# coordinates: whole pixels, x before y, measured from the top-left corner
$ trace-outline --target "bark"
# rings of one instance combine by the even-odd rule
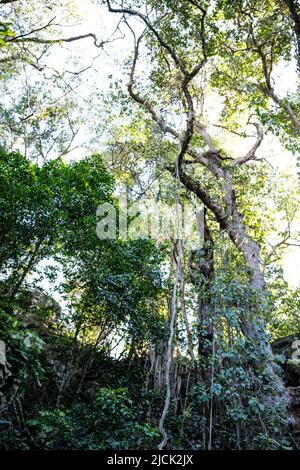
[[[161,450],[164,448],[167,443],[168,439],[168,435],[165,429],[165,420],[167,416],[169,409],[171,398],[171,370],[173,354],[173,342],[175,330],[177,315],[177,292],[180,281],[181,273],[181,259],[179,253],[177,257],[175,253],[174,264],[175,262],[175,280],[174,278],[172,297],[170,305],[169,335],[166,354],[165,378],[166,392],[163,410],[160,418],[159,425],[159,430],[162,436],[162,441],[158,444],[158,449]]]

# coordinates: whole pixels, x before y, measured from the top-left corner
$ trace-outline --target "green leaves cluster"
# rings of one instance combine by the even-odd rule
[[[119,389],[99,388],[96,398],[91,404],[80,404],[68,409],[56,409],[52,411],[40,411],[36,418],[28,420],[28,425],[33,433],[37,436],[38,444],[44,449],[79,449],[83,450],[108,449],[143,449],[156,446],[159,438],[158,429],[146,421],[140,422],[134,409],[132,400],[128,397],[128,389]]]

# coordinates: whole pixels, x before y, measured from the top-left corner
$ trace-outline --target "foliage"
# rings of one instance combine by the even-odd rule
[[[135,448],[142,449],[151,447],[156,442],[159,435],[158,430],[146,422],[139,423],[133,408],[133,403],[128,396],[128,391],[124,389],[111,389],[103,388],[98,391],[95,401],[89,404],[79,404],[69,409],[48,411],[40,411],[38,417],[28,421],[28,425],[37,437],[38,443],[44,449],[84,449],[88,450],[95,449],[130,449]]]
[[[299,185],[293,169],[283,172],[267,163],[268,152],[281,158],[280,141],[290,153],[299,154],[300,113],[298,91],[300,37],[287,2],[244,0],[179,0],[91,2],[100,15],[106,9],[117,16],[117,28],[102,41],[93,32],[69,38],[61,24],[80,20],[74,1],[32,1],[1,5],[0,38],[1,88],[0,169],[0,338],[6,345],[7,362],[0,365],[0,449],[150,449],[161,445],[168,449],[290,449],[294,443],[288,431],[287,402],[281,367],[284,358],[272,354],[272,340],[299,333],[299,288],[290,287],[284,277],[281,260],[288,247],[299,245],[298,215]],[[129,204],[150,199],[167,204],[192,204],[197,212],[204,204],[203,241],[193,250],[188,243],[172,239],[158,246],[152,240],[123,238],[116,226],[116,239],[100,240],[96,233],[98,205],[110,204],[118,219],[122,210],[113,194],[127,194]],[[113,64],[114,41],[134,32],[134,54],[125,59],[122,74]],[[95,73],[92,47],[69,51],[69,44],[84,38],[107,60]],[[295,75],[293,86],[282,86],[286,69]],[[160,429],[163,425],[167,437],[162,445]],[[140,21],[146,28],[138,40]],[[162,426],[162,409],[168,409]],[[110,75],[104,80],[106,64]],[[83,76],[90,79],[84,88]]]

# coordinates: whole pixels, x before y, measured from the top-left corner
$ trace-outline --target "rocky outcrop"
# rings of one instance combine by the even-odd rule
[[[283,360],[283,371],[284,375],[283,377],[290,399],[290,410],[291,414],[290,421],[290,427],[293,433],[295,446],[300,450],[300,351],[300,333],[298,334],[292,335],[276,340],[272,345],[273,352],[277,355],[281,355]]]
[[[291,399],[291,409],[293,416],[293,433],[295,437],[296,437],[299,442],[300,438],[300,385],[298,386],[292,387],[288,387],[289,394]]]

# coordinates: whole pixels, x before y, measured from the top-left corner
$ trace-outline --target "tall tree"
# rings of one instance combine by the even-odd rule
[[[123,16],[124,23],[132,32],[134,43],[134,50],[127,88],[130,97],[147,112],[166,138],[178,144],[178,150],[173,158],[173,166],[166,162],[166,168],[183,186],[186,190],[194,194],[213,215],[221,230],[225,232],[235,247],[243,256],[249,277],[249,287],[262,295],[261,302],[266,293],[266,286],[262,263],[260,244],[249,233],[240,205],[235,183],[237,174],[243,166],[256,159],[256,153],[262,143],[264,131],[257,117],[251,121],[257,135],[251,146],[238,156],[228,154],[222,144],[222,140],[216,141],[204,120],[207,118],[198,106],[202,91],[199,85],[200,78],[206,71],[209,84],[212,76],[211,68],[218,59],[217,46],[222,27],[226,28],[226,21],[220,20],[220,26],[216,20],[216,15],[220,14],[220,1],[214,9],[209,9],[206,2],[182,1],[179,6],[167,1],[151,3],[144,6],[134,2],[127,6],[107,1],[109,11]],[[275,394],[275,402],[280,401],[284,395],[283,386],[272,364],[272,352],[266,341],[264,321],[259,309],[254,312],[242,313],[242,330],[259,351],[269,351],[264,361],[277,386]],[[203,173],[214,180],[214,185],[209,189],[200,182],[198,166],[202,169]],[[143,53],[149,57],[147,75],[145,80],[145,68],[141,69],[139,62],[143,45]],[[140,35],[136,32],[138,23],[143,26],[143,31]],[[179,117],[185,124],[180,128],[177,124]],[[233,7],[239,12],[239,4]],[[249,77],[245,86],[252,82]],[[165,432],[162,446],[166,443]],[[259,12],[258,21],[262,20]],[[254,21],[249,21],[250,28]],[[260,70],[256,73],[260,76]]]

